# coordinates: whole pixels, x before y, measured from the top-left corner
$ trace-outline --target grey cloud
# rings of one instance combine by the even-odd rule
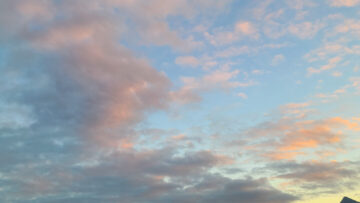
[[[182,156],[169,149],[164,149],[151,152],[142,151],[138,152],[114,152],[112,156],[105,155],[98,158],[98,164],[86,166],[77,164],[78,159],[73,160],[62,163],[48,163],[46,159],[37,161],[36,164],[23,166],[15,172],[6,174],[11,180],[6,182],[9,187],[3,200],[21,202],[26,202],[31,199],[36,202],[154,202],[231,202],[243,201],[283,203],[298,199],[291,195],[281,192],[270,186],[266,179],[233,179],[226,178],[219,174],[212,174],[206,171],[211,167],[221,164],[221,160],[209,152],[194,152]],[[28,171],[26,167],[30,167],[37,172]]]
[[[164,200],[164,202],[206,202],[215,203],[220,202],[224,203],[237,202],[251,202],[258,203],[262,202],[279,203],[292,202],[297,199],[297,197],[283,193],[271,187],[265,179],[239,179],[233,180],[217,175],[202,176],[203,180],[186,191],[185,195],[178,194]]]
[[[329,191],[340,191],[351,188],[359,184],[355,180],[359,177],[360,169],[357,162],[346,161],[342,162],[306,162],[300,163],[292,161],[290,162],[283,162],[273,163],[266,166],[266,170],[273,170],[275,176],[281,179],[295,182],[294,184],[303,188],[322,190],[325,193],[329,193]],[[322,192],[318,191],[318,195]]]
[[[0,200],[5,202],[167,202],[171,200],[181,202],[214,202],[226,197],[226,201],[242,200],[279,202],[290,202],[296,198],[270,187],[264,180],[233,180],[217,175],[211,175],[208,171],[213,167],[227,163],[228,159],[207,151],[190,152],[179,155],[176,149],[130,150],[119,150],[118,141],[122,139],[137,140],[133,132],[135,127],[144,117],[147,112],[166,108],[168,104],[168,93],[171,84],[165,75],[152,67],[144,60],[134,57],[129,50],[117,43],[121,34],[113,23],[112,13],[101,15],[102,7],[99,1],[76,1],[35,1],[0,1],[0,26],[8,28],[0,31],[0,42],[6,53],[3,61],[0,65],[0,102],[4,112],[14,111],[14,107],[22,109],[13,119],[24,118],[15,122],[1,122],[0,127],[0,184],[5,186],[0,189]],[[215,182],[220,180],[221,186]]]

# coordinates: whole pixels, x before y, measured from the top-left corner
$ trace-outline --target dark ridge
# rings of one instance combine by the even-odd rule
[[[347,197],[344,197],[340,203],[360,203]]]

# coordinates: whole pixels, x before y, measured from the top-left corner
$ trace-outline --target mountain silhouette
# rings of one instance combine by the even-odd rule
[[[344,197],[340,203],[360,203],[347,197]]]

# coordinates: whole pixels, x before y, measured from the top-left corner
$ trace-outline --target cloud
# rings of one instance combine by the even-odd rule
[[[264,122],[245,130],[240,134],[245,138],[246,144],[245,148],[253,152],[258,157],[264,157],[269,160],[273,161],[286,160],[297,160],[301,157],[304,158],[316,156],[320,155],[322,151],[340,153],[338,150],[345,145],[344,140],[349,138],[352,134],[360,130],[360,123],[355,120],[350,120],[339,117],[311,120],[307,119],[312,111],[309,108],[311,104],[307,102],[305,103],[290,103],[279,108],[279,112],[273,114],[270,121]]]
[[[198,101],[202,98],[198,95],[205,92],[217,90],[229,90],[241,87],[246,87],[254,85],[255,83],[251,81],[244,82],[240,82],[236,80],[237,76],[241,73],[239,70],[230,70],[229,64],[221,66],[220,68],[207,73],[200,78],[190,77],[182,77],[183,86],[177,91],[173,91],[171,95],[173,100],[181,103],[185,103]]]
[[[177,64],[181,66],[190,67],[202,67],[203,70],[207,70],[219,64],[218,63],[213,57],[209,57],[209,56],[204,55],[200,57],[188,56],[180,56],[175,59],[175,64]]]
[[[266,44],[259,46],[249,46],[245,45],[241,46],[231,46],[223,50],[217,51],[214,55],[215,57],[222,58],[226,58],[235,57],[241,55],[247,54],[251,55],[252,54],[256,54],[261,51],[268,49],[277,49],[282,48],[288,46],[288,44],[286,43],[282,43],[278,44]]]
[[[252,71],[252,74],[259,75],[265,74],[264,73],[264,71],[262,70],[256,69]]]
[[[36,123],[36,121],[31,110],[28,106],[24,105],[20,105],[8,103],[0,103],[0,129],[17,129],[28,128],[32,125]]]
[[[143,119],[145,113],[153,110],[166,108],[170,83],[166,76],[149,65],[145,60],[134,57],[131,52],[117,42],[120,34],[111,15],[101,15],[95,4],[69,4],[65,2],[33,1],[34,5],[27,1],[1,1],[1,26],[10,25],[7,30],[1,30],[2,40],[0,44],[10,48],[6,50],[6,56],[1,64],[0,89],[1,116],[0,125],[1,153],[5,155],[0,157],[1,169],[1,182],[5,181],[7,186],[1,191],[2,201],[12,201],[47,198],[47,194],[54,197],[42,201],[57,200],[56,194],[66,197],[69,193],[65,188],[82,178],[91,181],[91,177],[77,176],[71,168],[73,164],[81,162],[80,155],[87,150],[96,154],[103,150],[107,151],[132,148],[132,143],[136,138],[133,131],[134,126]],[[74,191],[91,189],[83,185],[73,184]],[[92,191],[95,198],[102,198]],[[60,18],[53,19],[52,15],[56,15]]]
[[[360,21],[353,19],[346,19],[341,25],[337,25],[334,29],[335,33],[344,34],[349,33],[355,36],[359,35],[360,33]]]
[[[281,9],[267,14],[265,10],[279,7],[270,7],[271,1],[263,1],[256,11],[256,19],[265,20],[271,30],[265,29],[251,18],[238,20],[228,27],[213,28],[219,21],[212,18],[225,10],[231,1],[203,0],[196,1],[184,0],[165,1],[159,0],[146,1],[140,0],[62,0],[2,0],[0,4],[0,27],[6,28],[0,31],[0,166],[0,202],[34,201],[39,202],[246,202],[290,203],[299,198],[276,188],[269,183],[281,180],[299,182],[309,187],[329,181],[333,183],[342,175],[348,177],[357,177],[353,164],[344,163],[344,167],[326,163],[321,164],[307,163],[281,166],[285,171],[276,175],[275,180],[260,178],[269,174],[242,177],[249,165],[239,166],[239,154],[253,162],[260,160],[266,163],[281,159],[296,159],[300,156],[312,157],[321,155],[327,159],[344,145],[343,141],[350,134],[360,130],[359,120],[336,117],[309,119],[311,102],[288,104],[279,109],[281,118],[275,118],[245,130],[241,135],[241,141],[231,143],[243,146],[234,154],[221,144],[232,134],[225,130],[223,139],[211,132],[209,138],[200,130],[190,128],[182,135],[184,129],[146,129],[154,123],[146,121],[149,113],[166,110],[176,102],[188,103],[201,100],[203,94],[215,91],[225,92],[236,91],[230,95],[248,98],[240,89],[254,85],[248,73],[232,67],[231,57],[254,53],[269,48],[282,48],[289,43],[269,43],[261,45],[264,41],[259,39],[263,31],[275,30],[271,38],[291,34],[306,40],[314,37],[322,27],[315,21],[298,21],[282,23],[286,9]],[[191,75],[180,78],[182,85],[177,89],[172,87],[170,79],[150,62],[141,57],[143,53],[133,53],[127,46],[139,50],[164,46],[172,57],[180,51],[188,51],[209,45],[218,46],[212,55],[189,53],[183,53],[174,60],[179,66],[203,67],[202,75]],[[329,60],[319,71],[329,70],[340,61],[330,59],[340,52],[339,57],[345,60],[341,52],[355,55],[360,53],[357,44],[336,41],[310,53],[310,58]],[[358,34],[357,20],[351,20],[335,28],[336,34]],[[352,76],[349,85],[333,92],[337,95],[350,90],[360,90],[359,79]],[[292,7],[299,10],[312,6],[308,1],[295,1]],[[229,168],[244,172],[236,174],[222,174]],[[283,61],[284,56],[279,55],[274,57],[274,64]],[[199,21],[206,26],[192,29]],[[263,71],[255,70],[251,74],[262,74]],[[251,116],[244,120],[255,122]],[[161,127],[168,128],[166,124],[160,122]],[[228,48],[219,46],[235,44]],[[201,135],[192,137],[194,132]]]
[[[125,31],[114,25],[122,25],[122,21],[116,19],[116,14],[107,9],[106,3],[121,7],[133,6],[131,1],[78,2],[71,5],[65,2],[40,1],[48,3],[43,5],[35,1],[33,6],[20,10],[29,18],[18,18],[17,10],[12,14],[1,6],[1,15],[6,17],[6,21],[1,17],[1,25],[6,25],[11,22],[15,25],[0,33],[9,40],[1,41],[2,45],[11,46],[1,66],[2,72],[0,79],[1,104],[0,135],[0,165],[5,166],[0,169],[0,184],[5,186],[0,190],[1,201],[16,201],[59,202],[69,201],[90,202],[108,201],[137,202],[167,202],[172,199],[179,202],[206,201],[216,202],[219,197],[236,191],[237,195],[228,200],[247,199],[258,202],[268,198],[273,202],[289,202],[297,198],[270,187],[267,182],[248,179],[231,179],[209,173],[212,168],[232,164],[233,160],[227,156],[208,151],[181,151],[177,148],[137,149],[137,138],[135,127],[144,117],[147,112],[165,109],[169,102],[169,91],[171,84],[165,75],[149,65],[148,61],[136,57],[118,41]],[[240,73],[226,68],[214,71],[198,80],[184,79],[188,89],[208,90],[208,87],[226,89],[249,85],[231,80]],[[167,26],[160,23],[166,36],[150,36],[157,45],[168,44],[177,46],[176,38],[165,38],[173,35],[167,32]],[[24,1],[1,1],[2,5],[6,4],[11,8],[23,5]],[[164,18],[169,14],[164,11],[152,11],[153,7],[149,7],[149,12]],[[153,26],[153,22],[143,22],[145,31],[150,32],[147,25]],[[223,185],[215,185],[210,179],[222,180]],[[30,28],[22,29],[24,24],[31,24]],[[157,43],[157,37],[166,39]],[[207,186],[209,190],[201,190]]]
[[[356,6],[360,4],[360,1],[358,0],[329,0],[330,5],[336,7],[351,7]]]
[[[340,57],[354,55],[360,55],[360,47],[356,45],[350,46],[344,44],[340,42],[327,42],[329,43],[324,43],[320,48],[313,50],[304,56],[309,62],[313,62],[323,60],[328,60],[328,62],[331,58]]]
[[[285,60],[285,59],[284,55],[280,54],[279,54],[275,56],[274,57],[272,60],[272,65],[275,65],[273,66],[277,65]]]
[[[332,76],[336,77],[340,77],[344,74],[343,73],[338,71],[334,71],[332,74]]]
[[[30,180],[29,178],[12,180],[8,185],[13,187],[17,185],[19,191],[9,190],[4,200],[10,201],[17,200],[19,201],[31,199],[40,202],[87,201],[85,202],[108,201],[137,202],[230,202],[242,200],[248,200],[254,202],[262,202],[287,203],[297,199],[296,197],[279,191],[271,186],[266,179],[230,179],[217,174],[211,174],[207,172],[208,169],[217,165],[229,164],[229,159],[223,156],[216,155],[207,151],[188,153],[181,155],[170,149],[161,149],[138,152],[134,151],[122,152],[114,152],[108,155],[104,154],[95,157],[90,154],[83,154],[82,162],[73,162],[71,167],[67,168],[62,167],[47,173],[40,178]]]
[[[256,27],[252,22],[246,21],[239,21],[234,24],[232,31],[231,29],[230,31],[224,30],[220,30],[216,31],[213,33],[205,32],[205,36],[209,42],[211,44],[215,46],[220,46],[225,45],[239,41],[245,38],[245,37],[250,38],[256,39],[260,36]]]
[[[307,39],[308,40],[314,38],[318,32],[324,28],[326,24],[321,20],[304,20],[309,14],[312,8],[316,7],[318,5],[311,1],[304,1],[295,0],[291,1],[285,1],[286,5],[285,6],[278,2],[274,1],[265,1],[262,5],[258,5],[258,8],[255,10],[261,10],[261,12],[257,11],[259,16],[255,17],[262,21],[260,26],[262,31],[268,38],[275,39],[285,36],[290,36],[292,35],[299,38],[303,40]]]
[[[233,47],[227,48],[224,50],[218,52],[214,55],[217,57],[223,58],[227,58],[237,56],[244,54],[247,54],[252,52],[256,52],[256,49],[250,47],[245,45],[246,46],[237,47]]]
[[[317,69],[312,67],[311,67],[307,69],[308,75],[317,74],[327,70],[332,69],[336,67],[338,63],[342,61],[342,57],[336,56],[338,57],[334,57],[328,60],[328,64],[324,65]]]
[[[241,180],[237,181],[233,181],[223,186],[223,188],[216,192],[210,195],[206,201],[207,202],[212,202],[216,203],[225,202],[235,202],[239,200],[249,202],[259,202],[280,203],[291,202],[297,199],[296,197],[285,194],[279,191],[274,190],[271,186],[270,187],[265,179],[261,179],[257,180],[253,180],[252,182],[242,181]]]
[[[251,22],[245,21],[240,21],[241,22],[237,22],[235,25],[234,31],[237,33],[243,33],[245,35],[252,35],[257,33],[257,31],[253,24]]]
[[[14,28],[13,32],[19,32],[16,36],[31,48],[22,48],[21,53],[34,53],[31,58],[37,58],[37,62],[29,59],[23,63],[14,63],[9,59],[9,63],[3,73],[13,74],[16,81],[20,81],[26,85],[32,83],[33,90],[18,84],[4,90],[3,94],[9,95],[8,101],[18,105],[23,105],[31,110],[35,120],[44,127],[62,126],[71,125],[80,127],[84,125],[86,131],[78,134],[85,134],[100,143],[117,143],[112,139],[119,139],[108,129],[106,134],[103,129],[119,127],[123,130],[128,126],[126,130],[130,130],[132,126],[142,119],[142,113],[152,109],[160,109],[165,107],[170,83],[164,74],[157,71],[144,60],[135,58],[128,50],[119,44],[114,43],[121,31],[117,29],[111,15],[100,15],[98,8],[91,3],[81,7],[82,11],[78,12],[77,4],[71,9],[60,10],[68,6],[65,2],[57,4],[56,11],[70,17],[55,20],[47,19],[49,22],[38,21],[33,18],[29,18],[27,23],[42,27],[42,29],[29,29],[25,30]],[[13,91],[19,92],[19,97],[10,97]],[[22,0],[18,4],[10,4],[20,7],[24,4]],[[20,58],[14,50],[12,57]],[[16,22],[17,17],[10,19]]]
[[[244,99],[247,99],[249,97],[244,93],[240,93],[242,92],[239,93],[236,95]]]
[[[184,0],[177,0],[165,3],[159,0],[155,0],[150,2],[146,1],[106,1],[111,8],[116,8],[120,9],[120,13],[124,13],[126,17],[134,26],[128,28],[132,32],[128,33],[128,37],[140,37],[145,43],[162,46],[169,45],[176,50],[187,51],[202,46],[202,43],[193,39],[191,35],[186,38],[182,37],[180,33],[170,27],[167,21],[167,17],[180,16],[190,19],[201,13],[205,13],[209,11],[214,11],[213,14],[222,10],[228,3],[228,1],[224,1],[220,2],[212,0],[207,2],[203,1],[198,1],[196,2]],[[137,41],[137,38],[133,39]]]
[[[94,1],[90,3],[82,0],[73,3],[71,8],[67,1],[59,3],[49,0],[39,2],[35,1],[23,1],[19,0],[14,2],[8,1],[2,1],[2,8],[13,8],[15,12],[14,14],[4,10],[3,15],[3,22],[9,22],[15,13],[21,16],[16,24],[10,24],[14,28],[22,29],[21,25],[28,24],[27,20],[35,20],[48,23],[54,18],[55,14],[60,12],[67,17],[71,17],[75,10],[83,9],[85,12],[80,12],[75,15],[75,21],[82,20],[79,16],[86,18],[92,18],[93,26],[102,27],[110,26],[112,20],[116,25],[111,28],[121,30],[122,37],[126,38],[130,41],[142,44],[151,44],[159,46],[169,46],[175,50],[185,51],[197,48],[203,45],[201,42],[197,41],[190,35],[184,36],[176,30],[170,27],[166,18],[173,16],[181,16],[190,19],[201,13],[204,14],[216,8],[216,12],[212,12],[212,14],[219,12],[228,5],[228,1],[216,2],[218,1],[201,1],[195,2],[184,0],[179,0],[166,3],[157,0],[153,0],[151,3],[146,1],[127,1],[107,0],[102,2]],[[78,35],[73,37],[80,37],[84,39],[90,34],[89,30],[83,30],[83,24],[78,24]],[[53,39],[64,40],[60,28],[59,32],[53,32]],[[107,18],[101,23],[96,21],[102,18]],[[70,37],[66,41],[72,40]],[[73,29],[77,29],[76,25]],[[35,36],[40,37],[40,35]]]
[[[322,102],[329,102],[330,99],[336,99],[340,98],[340,96],[348,92],[355,91],[356,93],[358,89],[359,91],[359,85],[358,78],[356,77],[351,77],[347,80],[349,80],[348,84],[343,85],[343,86],[331,92],[327,93],[319,93],[315,95],[318,98],[324,99],[323,100]]]
[[[290,33],[302,39],[308,39],[314,37],[318,32],[318,31],[324,27],[324,24],[323,24],[319,22],[315,23],[311,22],[301,22],[303,23],[296,24],[292,24],[288,27]]]
[[[287,0],[286,2],[288,5],[290,7],[297,10],[301,10],[307,7],[313,7],[317,6],[316,3],[309,0]]]
[[[356,131],[360,129],[358,123],[347,120],[337,117],[321,121],[305,121],[297,122],[292,124],[296,128],[290,127],[290,130],[285,130],[284,135],[279,141],[277,145],[275,155],[278,152],[290,152],[294,151],[296,152],[300,152],[304,149],[310,148],[317,148],[321,146],[336,146],[337,144],[342,142],[342,138],[343,136],[341,132],[333,132],[339,128],[345,128]],[[271,152],[269,155],[271,156]]]
[[[321,161],[305,162],[299,162],[290,161],[286,162],[282,162],[269,164],[265,170],[273,170],[275,176],[285,181],[281,184],[285,187],[300,187],[304,189],[311,189],[308,195],[317,195],[324,193],[345,191],[354,187],[358,184],[355,180],[358,176],[360,172],[356,162],[347,161],[339,162],[325,162]]]
[[[192,56],[183,56],[181,57],[177,57],[175,61],[176,64],[184,66],[196,67],[198,66],[200,62],[199,61],[196,57]]]
[[[172,150],[168,148],[157,150],[152,150],[132,151],[117,153],[116,152],[102,157],[93,157],[100,163],[93,166],[85,167],[86,170],[93,171],[99,175],[101,175],[98,170],[101,170],[101,174],[115,175],[119,171],[124,174],[131,173],[135,175],[152,176],[157,176],[175,178],[190,176],[197,174],[204,173],[212,167],[231,164],[232,160],[228,157],[222,155],[214,154],[213,152],[207,151],[188,152],[183,154],[178,154],[176,150]],[[84,162],[89,162],[90,160],[85,159]],[[81,166],[80,162],[79,166]]]
[[[360,90],[360,77],[351,77],[350,80],[352,87],[353,87],[358,90]]]

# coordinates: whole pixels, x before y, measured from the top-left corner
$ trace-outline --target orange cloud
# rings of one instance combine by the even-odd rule
[[[360,124],[357,122],[352,122],[348,120],[344,119],[340,117],[336,117],[334,118],[333,118],[328,121],[330,125],[343,125],[347,127],[348,129],[356,131],[360,131]]]
[[[334,134],[328,126],[324,126],[320,125],[316,126],[309,129],[299,129],[294,132],[291,132],[285,135],[284,140],[283,138],[282,143],[278,149],[281,151],[287,151],[300,150],[306,148],[315,148],[323,144],[330,144],[337,143],[341,141],[340,136],[339,134]]]
[[[172,139],[177,140],[182,140],[186,138],[186,136],[187,135],[181,134],[173,136],[172,135]]]
[[[263,156],[271,159],[272,160],[291,160],[296,158],[297,156],[305,154],[306,153],[301,152],[297,152],[291,151],[293,152],[275,152],[264,154]]]
[[[259,127],[247,132],[253,135],[261,135],[265,141],[260,145],[264,152],[259,152],[265,157],[275,160],[279,160],[283,159],[290,160],[296,159],[300,155],[312,155],[306,150],[313,149],[311,150],[318,149],[316,153],[324,155],[322,152],[324,146],[332,148],[336,151],[336,149],[342,142],[345,135],[341,130],[360,131],[360,126],[359,122],[349,120],[339,117],[334,117],[329,119],[319,120],[314,120],[292,121],[282,119],[275,123],[269,123],[261,127]],[[333,153],[332,150],[327,149],[325,154]],[[255,151],[259,148],[258,147],[254,149],[248,148]]]

